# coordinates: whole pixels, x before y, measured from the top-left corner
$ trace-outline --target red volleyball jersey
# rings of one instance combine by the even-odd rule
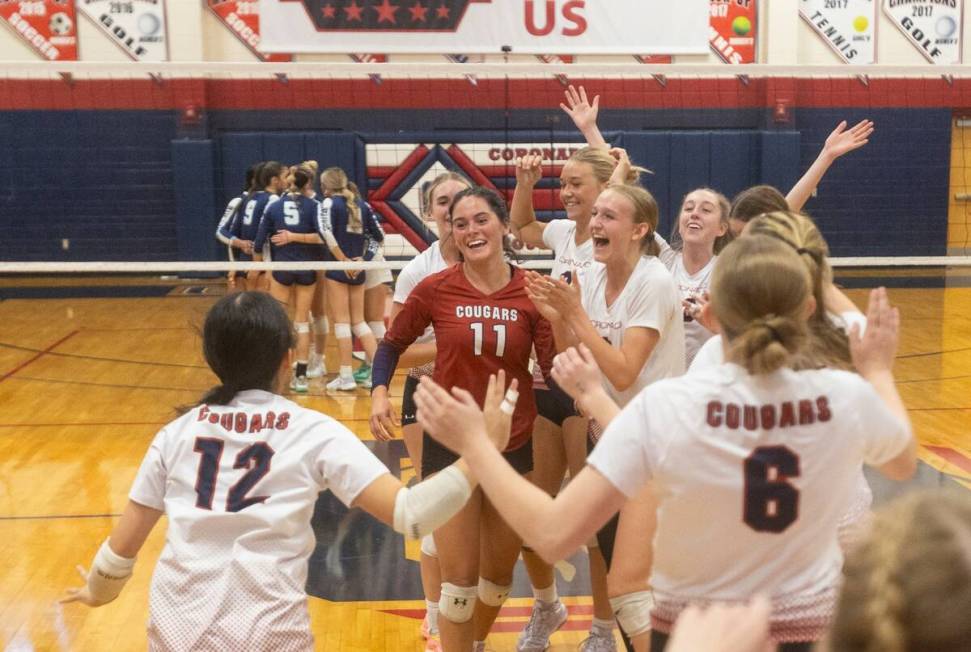
[[[508,451],[517,449],[528,441],[536,414],[530,369],[530,353],[535,345],[541,370],[548,376],[556,350],[550,325],[526,296],[524,270],[513,267],[511,280],[505,287],[490,295],[482,294],[467,279],[460,264],[425,278],[412,292],[384,338],[385,342],[401,353],[421,335],[430,323],[434,328],[437,351],[433,379],[444,388],[460,387],[470,392],[481,405],[484,400],[489,376],[504,369],[509,383],[513,377],[518,379],[520,396],[514,414]]]

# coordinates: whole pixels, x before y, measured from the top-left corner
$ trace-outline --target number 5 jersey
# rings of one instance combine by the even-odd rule
[[[238,393],[228,406],[199,406],[164,427],[155,437],[141,465],[129,495],[131,501],[165,512],[168,519],[166,541],[152,577],[148,632],[149,650],[314,650],[306,604],[307,561],[316,545],[310,522],[319,491],[330,490],[348,507],[377,478],[389,471],[354,434],[337,421],[266,391],[249,390]]]

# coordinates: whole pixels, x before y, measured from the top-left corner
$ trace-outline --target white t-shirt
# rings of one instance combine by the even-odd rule
[[[560,278],[564,273],[571,272],[575,269],[581,272],[591,266],[594,261],[592,239],[588,238],[583,244],[577,245],[575,241],[576,223],[568,219],[556,219],[547,223],[543,231],[543,243],[554,252],[554,256],[551,277]]]
[[[630,402],[609,425],[587,462],[630,498],[652,479],[659,501],[652,581],[656,602],[655,619],[662,624],[672,622],[689,601],[742,601],[763,593],[773,600],[773,631],[781,641],[814,640],[822,634],[834,608],[843,558],[837,540],[837,525],[846,503],[839,499],[853,490],[861,462],[880,466],[900,454],[911,441],[911,430],[888,410],[871,386],[856,374],[828,369],[800,371],[785,369],[763,376],[751,376],[740,366],[729,364],[652,384]]]
[[[365,488],[388,470],[350,430],[331,418],[263,390],[240,391],[229,406],[199,406],[164,427],[154,439],[140,467],[129,496],[135,502],[167,513],[166,543],[154,571],[150,592],[149,649],[163,650],[216,649],[314,650],[306,604],[307,561],[316,543],[310,523],[318,493],[329,489],[346,505],[350,505]]]
[[[427,277],[444,270],[449,266],[441,254],[439,242],[435,241],[428,248],[409,261],[399,274],[396,282],[393,295],[393,302],[403,305],[414,288]],[[424,334],[416,340],[417,344],[435,341],[433,326],[428,326]]]
[[[679,291],[681,299],[689,299],[708,292],[717,257],[715,256],[702,268],[694,274],[689,274],[683,265],[683,254],[679,252],[665,254],[664,259],[673,276]],[[693,359],[705,341],[712,337],[713,333],[692,318],[683,315],[686,340],[686,362],[689,366]]]
[[[604,265],[596,263],[580,276],[583,307],[600,336],[607,340],[615,348],[622,348],[625,331],[630,328],[639,327],[654,329],[660,333],[660,339],[641,370],[637,380],[626,390],[618,391],[604,378],[604,386],[613,399],[622,406],[649,384],[657,380],[683,374],[685,369],[684,330],[679,294],[670,273],[656,257],[642,257],[619,295],[609,307],[606,302],[607,271]]]

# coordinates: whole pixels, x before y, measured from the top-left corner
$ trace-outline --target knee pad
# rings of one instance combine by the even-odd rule
[[[439,609],[440,615],[453,623],[460,624],[470,621],[473,615],[477,592],[476,587],[467,587],[459,586],[443,581],[441,589],[441,597],[439,603]]]
[[[477,589],[479,599],[485,604],[492,607],[501,607],[508,597],[512,588],[511,584],[503,586],[494,583],[484,578],[480,577]]]
[[[651,612],[654,606],[653,595],[651,591],[639,591],[612,598],[610,598],[610,604],[618,622],[628,637],[636,637],[650,630],[652,625],[651,620]]]
[[[428,534],[422,538],[420,547],[421,553],[433,558],[437,558],[438,557],[436,545],[432,534]]]
[[[349,324],[345,323],[336,323],[334,326],[334,332],[337,339],[351,339],[351,328]]]
[[[294,322],[293,327],[294,325],[295,332],[299,334],[306,334],[310,333],[310,327],[309,323],[305,322]]]
[[[383,320],[381,321],[372,321],[368,322],[368,325],[375,338],[379,340],[384,338],[386,332],[386,328]]]
[[[372,331],[366,322],[360,322],[353,325],[353,334],[358,337],[363,337],[367,335],[371,335]]]
[[[329,325],[329,320],[325,317],[321,317],[313,320],[313,326],[314,332],[318,335],[328,335],[330,330]]]

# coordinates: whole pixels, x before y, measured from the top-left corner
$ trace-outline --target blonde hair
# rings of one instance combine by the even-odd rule
[[[659,213],[658,206],[652,194],[640,186],[626,185],[612,185],[605,192],[613,192],[627,199],[633,207],[634,224],[647,224],[649,228],[647,233],[641,241],[642,254],[656,256],[660,254],[660,247],[655,238],[655,233],[658,225]]]
[[[349,180],[344,170],[339,167],[329,167],[321,175],[321,188],[335,195],[339,195],[345,199],[348,215],[348,232],[359,234],[363,232],[362,218],[355,194],[349,187]]]
[[[833,323],[826,312],[824,301],[824,288],[833,281],[833,272],[828,260],[829,251],[827,243],[813,221],[804,214],[779,211],[757,216],[747,224],[745,236],[758,234],[776,238],[788,244],[797,252],[809,272],[813,285],[813,295],[816,301],[816,308],[809,320],[811,346],[806,350],[804,358],[797,366],[804,367],[829,367],[849,370],[853,368],[847,334]]]
[[[867,538],[848,557],[844,570],[845,577],[831,634],[830,647],[831,652],[957,652],[967,650],[971,637],[971,499],[963,489],[914,492],[896,500],[878,513]]]
[[[320,166],[316,160],[306,160],[301,163],[300,166],[308,168],[316,175]]]
[[[754,236],[735,241],[724,250],[717,260],[711,285],[711,303],[726,338],[726,359],[744,367],[752,374],[766,374],[788,365],[800,351],[807,339],[807,327],[803,315],[811,286],[808,272],[791,247],[773,238],[762,236]]]
[[[614,172],[617,162],[606,149],[587,146],[578,150],[571,155],[567,162],[585,163],[591,166],[594,176],[601,185],[607,184]],[[624,180],[624,184],[637,184],[641,172],[650,172],[647,169],[632,165],[628,174]]]
[[[431,215],[432,206],[435,190],[443,184],[449,181],[455,181],[464,184],[467,188],[473,185],[465,176],[453,171],[447,171],[440,174],[427,184],[421,195],[422,209],[422,213],[425,217]]]

